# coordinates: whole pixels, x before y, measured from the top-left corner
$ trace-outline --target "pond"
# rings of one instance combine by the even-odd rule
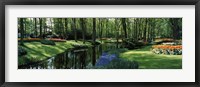
[[[116,44],[114,43],[104,43],[99,45],[87,48],[73,49],[67,51],[50,58],[46,60],[42,61],[41,62],[29,65],[20,66],[17,68],[22,69],[87,69],[93,66],[95,66],[96,62],[103,53],[108,50],[115,50],[116,48]]]

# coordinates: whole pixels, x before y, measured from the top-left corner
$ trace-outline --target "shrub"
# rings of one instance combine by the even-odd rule
[[[131,49],[135,49],[140,48],[145,45],[145,43],[137,41],[133,39],[125,39],[124,41],[123,39],[123,44],[125,47],[126,48]]]
[[[18,49],[18,56],[26,55],[27,53],[27,52],[23,47],[19,46]]]
[[[155,41],[156,44],[159,44],[169,42],[174,42],[174,40],[170,38],[156,38]]]
[[[56,45],[54,41],[48,40],[41,40],[41,43],[47,45]]]
[[[101,41],[97,40],[96,40],[94,44],[92,40],[86,40],[89,42],[93,45],[97,45],[101,44]]]

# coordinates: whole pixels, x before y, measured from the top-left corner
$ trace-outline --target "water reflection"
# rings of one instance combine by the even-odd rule
[[[22,69],[85,69],[89,67],[90,66],[95,66],[96,62],[102,54],[105,51],[110,50],[114,50],[116,47],[117,46],[112,44],[114,43],[105,43],[107,44],[103,44],[95,46],[89,48],[85,48],[73,50],[70,50],[63,53],[59,54],[54,57],[52,57],[39,63],[24,66],[20,66],[17,68]]]

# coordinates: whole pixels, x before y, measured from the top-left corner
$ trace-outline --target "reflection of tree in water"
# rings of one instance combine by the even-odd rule
[[[70,50],[63,53],[59,54],[54,57],[51,57],[50,59],[42,61],[43,62],[33,64],[26,66],[21,67],[19,68],[36,69],[84,69],[91,64],[93,66],[95,66],[97,62],[97,60],[101,57],[103,52],[110,50],[114,50],[116,49],[116,45],[112,45],[115,43],[105,43],[107,44],[97,45],[89,48],[83,49]]]

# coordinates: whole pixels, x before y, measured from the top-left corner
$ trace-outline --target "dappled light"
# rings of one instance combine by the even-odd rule
[[[182,18],[139,18],[141,17],[136,18],[132,17],[133,18],[108,18],[53,18],[41,18],[39,17],[21,18],[19,16],[18,21],[18,69],[182,69]]]

